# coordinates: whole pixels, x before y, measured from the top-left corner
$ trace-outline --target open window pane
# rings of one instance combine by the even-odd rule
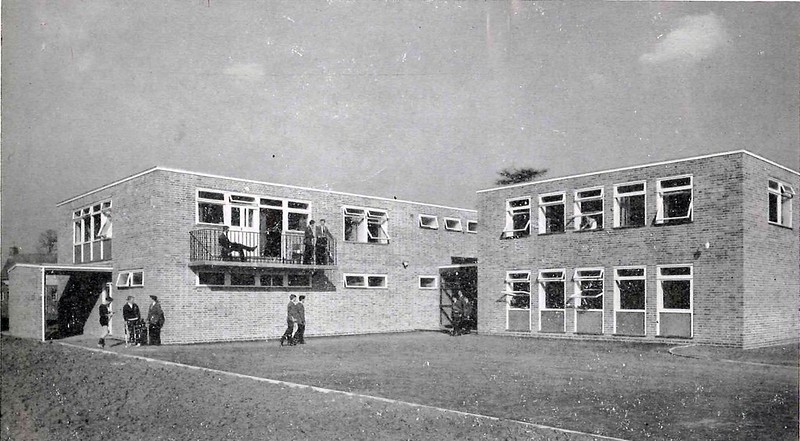
[[[460,219],[446,218],[445,219],[445,228],[446,230],[455,231],[462,231],[462,224]]]
[[[130,273],[128,272],[120,272],[117,277],[116,286],[119,287],[126,287],[130,285]]]
[[[437,229],[439,228],[437,216],[419,215],[419,225],[421,228],[432,229]]]

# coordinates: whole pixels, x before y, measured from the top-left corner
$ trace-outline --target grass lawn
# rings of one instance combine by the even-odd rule
[[[112,349],[172,361],[342,390],[629,439],[798,439],[798,366],[761,366],[672,356],[664,345],[515,338],[472,335],[456,338],[437,333],[402,334],[309,339],[307,345],[281,348],[276,341],[134,348],[116,347]],[[797,354],[784,351],[783,359]],[[752,354],[741,358],[759,358]]]

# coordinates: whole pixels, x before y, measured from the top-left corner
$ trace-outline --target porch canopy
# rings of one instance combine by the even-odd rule
[[[93,266],[62,264],[20,264],[15,265],[9,269],[9,294],[8,303],[9,325],[9,335],[46,341],[47,337],[48,317],[48,306],[54,307],[46,294],[46,288],[48,284],[48,276],[71,276],[68,278],[94,278],[110,281],[113,269],[109,266]],[[58,286],[59,296],[64,292],[64,286]]]

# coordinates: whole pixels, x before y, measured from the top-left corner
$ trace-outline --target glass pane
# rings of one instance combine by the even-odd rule
[[[661,182],[661,188],[670,188],[686,186],[691,185],[691,177],[683,177],[685,178],[680,178],[662,181]]]
[[[664,202],[664,218],[677,218],[688,217],[689,213],[689,208],[691,203],[692,197],[691,191],[679,191],[664,194],[663,200]]]
[[[509,303],[510,308],[521,309],[530,309],[530,295],[524,295],[516,294],[510,297],[510,305]]]
[[[235,273],[231,273],[231,285],[236,286],[255,286],[255,278],[253,274]]]
[[[220,193],[201,191],[198,194],[199,197],[204,199],[223,200],[224,200],[224,194]]]
[[[255,197],[236,195],[231,195],[230,197],[231,201],[236,202],[250,203],[254,203],[255,201]]]
[[[542,203],[559,202],[563,201],[563,199],[564,195],[560,194],[558,195],[542,196],[541,199]]]
[[[307,203],[291,201],[288,201],[288,206],[289,208],[302,209],[308,209],[309,204]]]
[[[92,232],[90,222],[90,217],[84,217],[83,220],[83,242],[89,242],[91,239]]]
[[[282,201],[273,199],[261,198],[260,200],[260,204],[264,205],[275,206],[282,206]]]
[[[519,200],[509,201],[508,203],[510,208],[525,207],[529,207],[529,202],[531,202],[527,199],[521,199],[523,200]]]
[[[131,285],[134,286],[142,286],[143,284],[143,272],[139,271],[132,273],[132,280]]]
[[[384,276],[369,276],[368,279],[368,285],[371,287],[385,287],[386,283],[386,277]]]
[[[771,193],[769,195],[769,222],[778,222],[778,208],[779,204],[778,195]]]
[[[199,212],[199,222],[203,223],[220,224],[224,223],[223,206],[221,205],[201,202],[198,204]]]
[[[691,297],[690,292],[690,280],[665,280],[661,282],[663,297],[663,305],[665,309],[690,309],[690,301]]]
[[[557,205],[555,206],[549,206],[545,208],[545,233],[563,232],[565,227],[564,220],[564,205]]]
[[[224,285],[225,281],[224,273],[218,273],[202,272],[198,274],[199,284],[204,285]]]
[[[620,309],[625,310],[643,310],[645,306],[645,280],[624,280],[618,282],[620,299]]]
[[[577,276],[575,277],[584,278],[597,278],[602,276],[602,270],[578,270],[577,272]]]
[[[781,225],[787,226],[791,226],[791,217],[792,213],[791,204],[791,199],[784,199],[782,204],[781,211]]]
[[[620,212],[619,216],[620,220],[620,226],[626,227],[643,226],[645,225],[645,195],[633,196],[623,197],[619,199],[619,206]]]
[[[576,193],[578,198],[583,198],[598,197],[602,195],[602,189],[595,189],[593,190],[580,191]]]
[[[75,244],[82,243],[82,220],[78,220],[74,222],[74,242]]]
[[[770,189],[779,189],[779,185],[778,182],[770,180],[768,184]]]
[[[556,279],[561,280],[563,277],[563,273],[559,271],[555,272],[545,272],[541,273],[540,278],[541,279]]]
[[[311,285],[310,280],[310,276],[301,274],[288,274],[288,286],[293,287],[307,287]]]
[[[467,231],[472,232],[477,232],[477,222],[473,221],[468,221],[467,226]]]
[[[544,282],[545,302],[545,309],[564,309],[565,300],[564,299],[564,282]]]
[[[514,282],[512,283],[511,284],[511,290],[515,293],[530,293],[530,283],[528,282]]]
[[[591,201],[579,202],[581,213],[586,214],[591,213],[595,213],[599,212],[602,213],[603,209],[603,200],[593,200]]]
[[[684,275],[686,276],[691,275],[691,267],[668,267],[660,269],[662,276],[679,276]]]
[[[231,207],[231,226],[242,226],[241,219],[241,208],[237,207]]]
[[[308,214],[302,213],[293,213],[289,212],[288,215],[288,229],[295,231],[303,231],[307,223],[308,218]]]
[[[358,241],[358,228],[361,223],[360,218],[356,218],[352,216],[345,216],[344,221],[344,237],[346,241]]]
[[[436,284],[436,279],[433,277],[421,277],[420,280],[420,288],[434,288]]]
[[[581,281],[579,284],[579,288],[582,296],[588,296],[581,299],[580,306],[586,309],[603,309],[603,281]],[[598,296],[596,297],[587,297],[589,296]]]
[[[622,185],[618,187],[617,188],[617,193],[621,194],[624,193],[628,193],[635,192],[644,191],[644,183],[638,183],[640,184]]]
[[[436,228],[437,224],[437,218],[435,217],[425,216],[421,216],[420,219],[420,225],[424,227],[431,228]]]
[[[518,213],[513,215],[513,228],[515,231],[526,230],[530,220],[530,213],[531,212],[527,211],[523,213]]]
[[[261,286],[272,287],[279,287],[283,286],[283,275],[265,274],[260,275],[260,282]]]
[[[632,268],[630,269],[617,269],[617,273],[619,277],[643,277],[645,272],[644,268]]]
[[[364,287],[366,286],[365,281],[363,276],[345,276],[346,286],[349,287]]]

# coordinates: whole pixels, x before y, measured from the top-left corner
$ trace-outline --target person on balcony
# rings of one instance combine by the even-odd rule
[[[239,243],[233,242],[228,238],[227,234],[229,230],[229,226],[223,226],[222,232],[217,240],[223,251],[221,252],[223,259],[228,259],[233,251],[238,252],[241,261],[245,263],[246,259],[244,251],[253,251],[257,248],[254,246],[247,246]]]
[[[329,261],[329,238],[332,239],[333,237],[329,229],[326,225],[325,219],[320,219],[319,224],[316,229],[316,261],[318,265],[327,265]]]
[[[315,222],[314,220],[310,220],[304,230],[303,249],[303,264],[314,264],[315,233],[315,229],[314,226]]]

